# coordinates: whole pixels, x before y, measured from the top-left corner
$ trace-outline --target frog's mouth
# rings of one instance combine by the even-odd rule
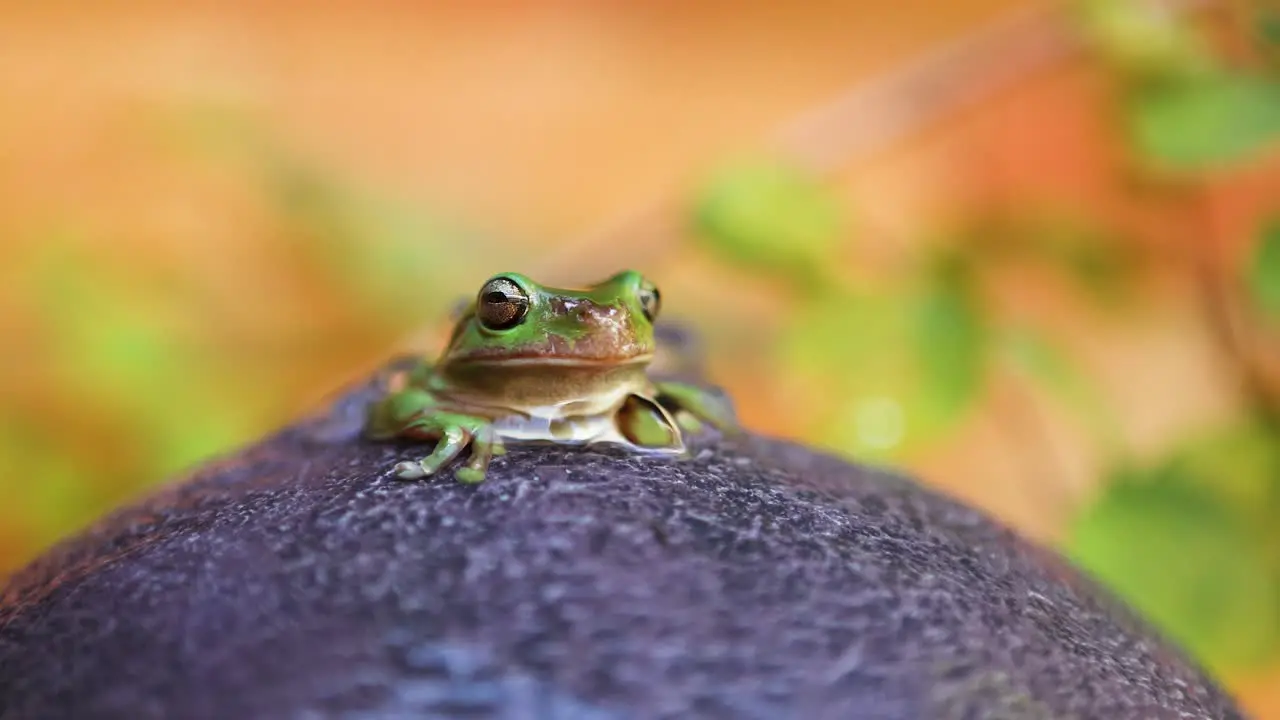
[[[634,355],[593,358],[587,357],[549,357],[532,354],[525,356],[518,355],[488,358],[465,358],[465,364],[471,366],[499,366],[508,367],[527,366],[532,367],[601,368],[628,365],[649,364],[653,358],[653,353],[643,353]]]

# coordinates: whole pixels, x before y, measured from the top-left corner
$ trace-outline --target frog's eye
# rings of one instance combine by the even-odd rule
[[[661,296],[656,286],[646,282],[641,287],[638,294],[638,298],[643,312],[646,318],[651,322],[655,321],[659,313],[661,305]]]
[[[528,312],[530,304],[529,295],[516,283],[507,277],[498,277],[488,281],[480,291],[477,302],[476,313],[479,320],[486,328],[493,330],[504,330],[514,327],[522,321]]]

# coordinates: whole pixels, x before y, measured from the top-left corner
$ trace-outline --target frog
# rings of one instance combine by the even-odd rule
[[[454,311],[456,319],[445,347],[435,361],[420,360],[367,409],[364,436],[375,441],[407,440],[434,444],[430,453],[418,460],[397,463],[392,473],[401,480],[419,480],[435,474],[471,447],[470,456],[453,474],[459,482],[473,484],[484,481],[491,459],[506,452],[506,443],[549,443],[583,446],[598,444],[619,445],[641,454],[688,457],[685,435],[709,425],[728,435],[739,429],[731,407],[715,393],[692,383],[650,378],[649,367],[656,353],[655,326],[662,305],[659,289],[638,271],[626,270],[579,290],[546,287],[519,273],[505,272],[490,277],[473,297]]]

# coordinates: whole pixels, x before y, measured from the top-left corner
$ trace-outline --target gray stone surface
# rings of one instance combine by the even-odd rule
[[[523,447],[496,461],[489,481],[475,488],[444,481],[403,484],[387,474],[396,461],[420,455],[421,447],[367,444],[353,438],[365,390],[339,400],[331,417],[307,420],[220,462],[63,544],[14,578],[0,597],[0,718],[263,718],[380,717],[555,718],[1240,718],[1229,699],[1188,661],[1054,556],[1026,543],[981,515],[898,477],[762,438],[700,438],[692,461],[639,459],[623,453]]]

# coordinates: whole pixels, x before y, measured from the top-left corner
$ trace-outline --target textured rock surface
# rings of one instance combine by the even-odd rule
[[[760,438],[700,441],[697,458],[687,462],[644,460],[613,452],[518,447],[496,462],[488,482],[475,488],[449,482],[403,483],[387,478],[394,462],[420,455],[421,448],[367,444],[353,439],[363,397],[360,390],[337,403],[334,416],[306,421],[217,464],[65,544],[14,578],[0,599],[0,718],[131,718],[499,717],[510,718],[734,717],[739,718],[1238,718],[1229,700],[1195,668],[1060,562],[971,511],[896,477]]]

